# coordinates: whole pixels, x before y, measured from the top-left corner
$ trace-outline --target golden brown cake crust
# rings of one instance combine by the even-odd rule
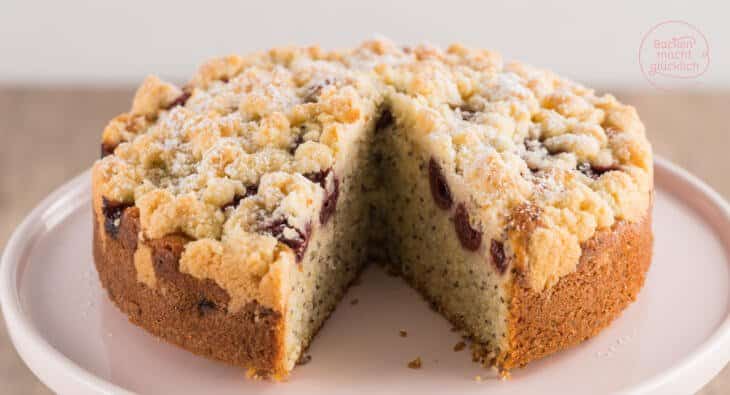
[[[617,222],[612,228],[599,231],[582,245],[582,254],[576,271],[561,278],[555,286],[541,293],[534,291],[519,277],[512,282],[508,324],[508,352],[498,356],[497,366],[504,371],[525,365],[529,362],[577,344],[597,334],[614,320],[636,297],[643,284],[651,260],[653,238],[651,228],[651,211],[642,220],[635,222]]]
[[[159,337],[196,354],[246,368],[257,374],[278,377],[286,375],[282,368],[283,348],[283,331],[281,314],[252,301],[233,314],[226,312],[229,295],[211,280],[199,280],[178,270],[179,258],[188,239],[174,235],[148,242],[146,246],[150,248],[156,285],[153,289],[139,280],[134,257],[137,250],[139,226],[139,213],[137,207],[129,207],[123,210],[115,238],[111,236],[102,225],[104,220],[94,209],[94,231],[93,254],[100,280],[112,301],[128,316],[130,321]]]

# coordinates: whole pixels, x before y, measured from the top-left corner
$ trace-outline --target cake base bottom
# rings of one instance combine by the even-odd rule
[[[211,280],[200,280],[179,271],[179,259],[187,239],[181,236],[169,236],[149,242],[157,284],[153,289],[139,281],[134,262],[139,226],[138,210],[132,206],[122,213],[118,234],[112,237],[94,221],[94,259],[101,282],[111,299],[131,322],[164,339],[198,355],[250,369],[254,374],[280,378],[286,376],[283,320],[280,314],[253,301],[234,314],[227,312],[228,294]],[[492,345],[473,344],[474,358],[488,365],[495,365],[503,372],[575,345],[594,336],[611,323],[635,299],[643,285],[650,264],[652,247],[651,213],[637,223],[619,222],[610,229],[599,231],[583,245],[583,253],[576,271],[561,278],[557,284],[545,292],[535,293],[521,278],[515,278],[509,290],[507,326],[507,347],[496,351]],[[457,327],[463,327],[463,318],[455,316],[431,296],[427,288],[405,275],[406,279],[439,311]],[[317,333],[317,327],[305,344]]]
[[[271,372],[275,375],[285,375],[280,369],[283,353],[283,331],[281,314],[252,301],[235,314],[227,313],[226,308],[229,297],[225,291],[210,280],[201,281],[177,270],[186,239],[180,236],[168,236],[162,239],[151,241],[152,260],[158,285],[153,289],[139,281],[134,263],[139,223],[137,208],[127,208],[123,214],[116,238],[110,237],[94,220],[94,234],[93,251],[95,263],[100,279],[111,301],[135,324],[155,335],[196,354],[237,366],[256,367],[256,371]]]
[[[582,254],[576,271],[561,278],[556,285],[541,293],[533,291],[522,278],[516,278],[511,287],[508,322],[508,351],[498,356],[497,365],[504,370],[524,366],[529,362],[578,344],[596,335],[618,317],[629,304],[635,300],[644,283],[652,258],[653,235],[651,228],[652,220],[651,208],[644,218],[637,222],[617,222],[612,228],[598,231],[593,237],[582,244]]]

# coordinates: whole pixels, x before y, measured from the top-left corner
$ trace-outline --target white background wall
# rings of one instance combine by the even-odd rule
[[[337,1],[293,1],[259,0],[251,2],[201,1],[151,1],[137,0],[105,1],[75,0],[42,2],[15,0],[0,0],[0,83],[136,83],[149,72],[184,82],[200,61],[210,56],[261,49],[276,45],[320,43],[324,47],[351,46],[378,32],[402,43],[429,41],[444,45],[454,41],[499,50],[509,57],[552,68],[561,73],[592,84],[645,88],[651,87],[643,78],[638,63],[638,50],[643,35],[656,23],[671,19],[680,19],[695,25],[709,40],[712,56],[710,68],[693,87],[702,88],[730,87],[729,1],[590,1],[572,0],[561,2],[533,1],[468,2],[455,0],[398,2],[385,0]]]

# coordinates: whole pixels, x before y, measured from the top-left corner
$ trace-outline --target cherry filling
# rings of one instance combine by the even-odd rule
[[[102,196],[102,211],[105,218],[104,225],[106,231],[113,239],[117,239],[123,213],[125,209],[132,206],[132,204],[113,201]]]
[[[504,273],[507,267],[506,257],[504,251],[503,243],[493,239],[490,246],[490,252],[493,263],[500,274]]]
[[[311,224],[307,224],[304,231],[291,227],[285,219],[281,218],[273,221],[265,226],[263,230],[269,233],[278,240],[292,249],[295,254],[297,262],[301,261],[307,248],[311,231]],[[287,227],[295,230],[299,237],[294,239],[288,238],[284,236],[284,231]]]
[[[184,106],[188,99],[190,98],[191,94],[190,92],[183,91],[183,93],[179,96],[164,109],[168,110],[177,106]]]
[[[337,201],[339,196],[339,180],[334,176],[333,185],[333,190],[330,192],[326,192],[326,196],[320,213],[320,223],[324,226],[335,212],[336,210]]]
[[[239,205],[241,200],[254,195],[257,193],[258,185],[250,185],[246,186],[246,190],[243,195],[237,194],[234,196],[232,201],[222,206],[221,209],[224,210],[229,207],[235,208]]]
[[[331,191],[328,190],[327,185],[327,177],[331,172],[331,168],[320,172],[303,174],[304,176],[313,182],[318,183],[325,191],[325,195],[320,213],[320,222],[323,226],[327,223],[336,210],[337,201],[339,196],[339,180],[333,173],[333,186]]]
[[[300,135],[297,135],[290,148],[289,151],[290,154],[294,155],[297,149],[304,141],[304,139],[303,134],[298,134]]]
[[[330,169],[326,169],[328,170],[323,170],[318,172],[312,173],[303,174],[304,177],[315,183],[319,184],[322,188],[326,190],[326,178],[330,171]]]
[[[457,206],[454,218],[454,223],[456,232],[462,246],[464,248],[470,251],[474,251],[478,250],[481,244],[482,236],[482,232],[472,228],[466,208],[464,204],[461,203]]]
[[[431,192],[436,205],[442,209],[447,210],[451,208],[453,204],[453,200],[450,189],[443,174],[441,167],[432,157],[429,162],[429,180]]]

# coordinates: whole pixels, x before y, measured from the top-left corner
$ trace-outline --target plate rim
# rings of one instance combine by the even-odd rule
[[[730,308],[724,320],[709,337],[684,358],[662,372],[648,378],[635,385],[622,389],[617,393],[624,394],[652,394],[673,393],[679,388],[689,389],[694,393],[714,378],[730,361]],[[701,179],[680,166],[659,156],[654,156],[655,169],[668,174],[668,178],[673,178],[680,183],[694,188],[705,203],[710,203],[713,209],[719,213],[723,218],[716,220],[730,223],[730,204],[720,194]],[[699,203],[688,202],[686,196],[690,191],[682,191],[676,193],[677,187],[671,189],[672,195],[690,207],[694,211],[714,230],[714,234],[725,247],[725,255],[726,261],[730,266],[730,241],[718,234],[717,224],[709,222],[706,214],[697,207]],[[694,382],[681,384],[685,379],[694,376]],[[712,361],[713,365],[708,369],[707,363],[701,361]]]
[[[11,342],[27,367],[43,382],[55,391],[62,386],[48,371],[54,371],[56,376],[63,374],[88,390],[98,393],[111,393],[134,394],[128,390],[112,382],[97,376],[70,359],[46,340],[24,312],[20,303],[17,284],[18,280],[18,269],[24,253],[41,227],[52,227],[55,222],[44,213],[54,213],[55,218],[65,218],[69,212],[86,203],[87,199],[76,199],[89,189],[90,168],[56,189],[33,208],[13,231],[4,248],[0,262],[0,303]],[[664,371],[620,390],[621,394],[644,393],[660,393],[669,389],[686,388],[696,391],[713,378],[730,360],[730,309],[724,320],[710,336],[685,357]],[[659,156],[654,156],[655,173],[661,173],[694,191],[683,191],[678,195],[676,187],[668,188],[671,194],[686,204],[705,220],[725,247],[726,261],[730,266],[730,231],[723,235],[718,235],[717,222],[725,222],[730,229],[730,204],[716,191],[698,177],[670,161]],[[696,193],[710,209],[721,215],[713,224],[707,218],[707,213],[700,210],[697,202],[687,202],[687,193]],[[40,368],[33,363],[31,354],[42,355],[47,367]]]
[[[79,200],[72,204],[77,196],[90,189],[85,183],[90,179],[91,169],[87,169],[60,186],[38,203],[15,229],[5,246],[0,263],[0,304],[10,339],[18,354],[35,376],[52,390],[57,391],[56,382],[44,372],[54,370],[58,372],[65,370],[72,379],[89,390],[98,393],[133,394],[132,392],[92,373],[69,358],[62,352],[51,345],[40,333],[36,327],[25,314],[20,303],[17,284],[18,280],[18,268],[24,252],[32,242],[34,234],[42,227],[48,227],[48,222],[43,220],[44,214],[60,207],[68,205],[74,208],[66,208],[60,217],[65,217],[68,211],[72,211],[80,204],[85,204],[87,199]],[[30,353],[43,354],[51,367],[42,369],[35,366],[31,361]]]

